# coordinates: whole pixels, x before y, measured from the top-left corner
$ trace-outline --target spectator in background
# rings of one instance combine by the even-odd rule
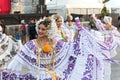
[[[80,21],[83,22],[85,21],[85,19],[84,15],[81,15],[80,17]]]
[[[30,22],[28,24],[28,28],[29,40],[36,39],[37,33],[35,29],[36,26],[35,19],[30,19]]]
[[[91,14],[90,16],[89,14],[89,25],[91,28],[92,29],[96,29],[96,26],[94,21]]]
[[[118,23],[117,28],[120,32],[120,15],[118,18]]]
[[[18,28],[15,28],[15,36],[14,36],[16,40],[20,40],[20,32]]]
[[[21,31],[21,39],[22,43],[25,43],[26,41],[26,25],[25,20],[21,20],[21,27],[20,25]]]

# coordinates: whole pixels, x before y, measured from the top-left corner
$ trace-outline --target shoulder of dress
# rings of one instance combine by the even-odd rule
[[[34,40],[30,40],[25,43],[25,45],[31,46],[35,45],[35,43],[36,39],[32,39]]]

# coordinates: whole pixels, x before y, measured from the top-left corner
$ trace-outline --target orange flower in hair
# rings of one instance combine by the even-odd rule
[[[43,46],[43,50],[45,53],[49,53],[51,50],[51,46],[49,45],[45,45]]]

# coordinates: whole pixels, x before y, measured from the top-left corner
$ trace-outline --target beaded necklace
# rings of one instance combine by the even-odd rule
[[[44,64],[46,68],[46,74],[50,74],[52,78],[52,80],[56,80],[56,75],[54,69],[55,71],[55,64],[56,60],[55,56],[56,54],[56,50],[52,40],[47,38],[46,37],[46,41],[43,42],[47,42],[43,44],[41,39],[39,38],[37,38],[38,49],[37,47],[36,52],[38,53],[37,58],[37,63],[39,67],[41,65],[39,64]],[[40,69],[38,71],[40,74]]]
[[[60,29],[58,29],[58,32],[60,36],[64,39],[66,38],[66,36],[62,30]]]

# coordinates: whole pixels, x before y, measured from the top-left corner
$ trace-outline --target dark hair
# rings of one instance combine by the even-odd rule
[[[118,20],[120,20],[120,16],[118,16]]]
[[[44,27],[49,27],[51,22],[51,20],[47,18],[48,19],[44,19],[46,20],[40,22],[39,25],[42,24],[46,26]]]
[[[89,17],[93,15],[91,14],[88,15]]]

